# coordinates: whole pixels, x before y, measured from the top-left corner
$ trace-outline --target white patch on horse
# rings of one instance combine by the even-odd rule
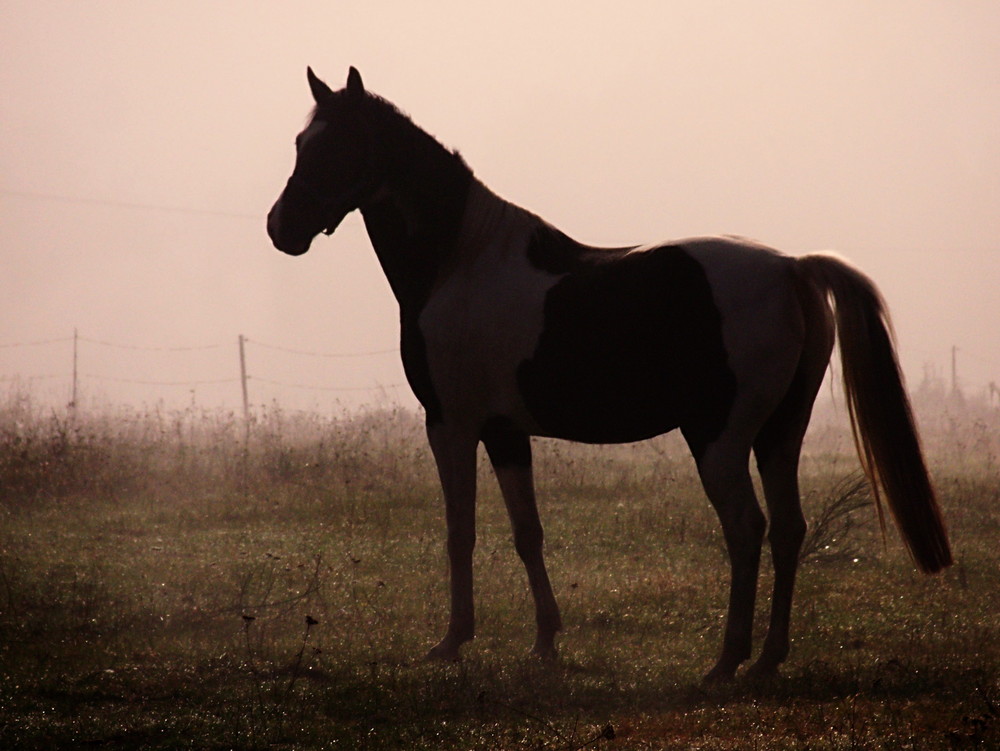
[[[471,186],[457,248],[455,266],[428,299],[418,321],[425,340],[431,377],[447,419],[475,422],[495,415],[505,415],[529,431],[536,427],[517,388],[517,367],[534,353],[544,325],[545,294],[563,276],[536,269],[527,259],[527,247],[540,221],[537,216],[499,198],[476,181]]]
[[[742,238],[722,237],[685,241],[684,248],[704,269],[722,320],[722,333],[730,367],[737,379],[737,401],[728,423],[752,425],[754,432],[771,411],[793,378],[804,342],[805,325],[795,288],[791,266],[794,260],[774,250]]]

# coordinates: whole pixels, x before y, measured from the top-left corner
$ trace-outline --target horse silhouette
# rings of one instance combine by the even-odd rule
[[[474,632],[472,555],[475,543],[476,455],[481,442],[489,455],[510,517],[517,552],[524,562],[536,609],[535,653],[554,657],[561,618],[543,559],[543,536],[533,485],[530,435],[594,443],[633,442],[680,428],[694,458],[704,489],[721,522],[731,565],[730,597],[721,655],[705,679],[728,680],[751,654],[753,617],[763,537],[769,538],[774,570],[770,623],[753,674],[772,675],[789,652],[789,622],[798,557],[805,532],[797,475],[802,441],[836,338],[839,342],[847,401],[861,463],[873,487],[880,519],[885,501],[918,568],[933,573],[952,563],[949,543],[923,458],[893,344],[886,307],[873,281],[845,261],[828,253],[792,257],[738,238],[698,238],[638,247],[596,248],[578,243],[534,214],[494,195],[457,154],[449,151],[387,101],[367,91],[357,70],[351,67],[345,88],[335,92],[308,70],[315,108],[308,126],[298,135],[295,169],[268,217],[267,230],[277,248],[295,256],[306,252],[319,232],[332,233],[347,214],[358,208],[400,309],[402,358],[407,379],[426,414],[427,432],[445,496],[451,608],[448,630],[429,656],[453,661]],[[755,455],[770,523],[758,504],[748,465]]]

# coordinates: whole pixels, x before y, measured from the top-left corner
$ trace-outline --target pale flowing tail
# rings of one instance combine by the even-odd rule
[[[952,558],[946,531],[920,446],[908,397],[903,384],[886,307],[876,286],[866,275],[835,255],[813,254],[799,258],[798,267],[804,277],[833,301],[846,398],[856,445],[862,466],[872,486],[880,521],[884,525],[882,503],[883,495],[906,545],[918,567],[925,572],[934,573],[951,564]]]

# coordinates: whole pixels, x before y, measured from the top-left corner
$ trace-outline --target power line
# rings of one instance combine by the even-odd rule
[[[308,356],[327,358],[345,358],[364,357],[395,353],[401,350],[397,347],[393,348],[358,352],[325,353],[313,351],[291,348],[279,345],[269,344],[245,337],[245,341],[267,349]]]
[[[0,188],[0,194],[32,200],[50,201],[74,204],[99,205],[136,210],[153,211],[165,213],[217,216],[231,218],[261,220],[262,214],[256,214],[190,207],[174,206],[90,197],[74,196]]]
[[[146,380],[125,378],[88,373],[83,373],[83,377],[99,380],[130,384],[162,386],[189,386],[232,383],[238,382],[241,379],[234,377],[219,379],[196,380],[174,381]]]
[[[78,340],[111,348],[131,350],[169,352],[202,351],[222,348],[224,346],[228,346],[220,343],[192,346],[170,347],[161,347],[125,344],[112,342],[80,336]]]
[[[57,338],[24,342],[16,342],[0,344],[0,348],[6,348],[25,347],[46,345],[56,343],[62,343],[72,341],[74,337],[60,337],[62,338]]]
[[[47,201],[70,204],[87,205],[96,205],[129,210],[152,211],[162,213],[220,217],[230,219],[243,219],[262,223],[266,212],[262,211],[254,213],[229,211],[194,207],[174,206],[162,204],[137,202],[114,199],[66,195],[53,193],[16,190],[0,187],[0,195],[3,195],[37,201]],[[339,229],[353,231],[363,229],[363,225],[346,223]]]
[[[37,201],[48,201],[72,204],[96,205],[133,210],[152,211],[164,213],[224,217],[222,218],[252,220],[256,222],[262,221],[265,215],[264,211],[254,213],[140,202],[116,199],[69,195],[38,191],[17,190],[0,187],[0,195],[3,195]],[[992,255],[1000,252],[1000,246],[983,248],[949,248],[945,249],[928,247],[899,246],[880,249],[888,252],[949,254],[966,253]],[[342,233],[346,229],[350,231],[364,230],[363,225],[345,223],[337,230]],[[879,248],[856,248],[856,250],[868,252]]]
[[[33,375],[0,376],[0,382],[15,382],[64,378],[69,378],[68,374],[36,374]]]

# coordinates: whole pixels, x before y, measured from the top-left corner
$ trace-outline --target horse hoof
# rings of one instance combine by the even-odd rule
[[[536,644],[533,648],[531,652],[533,656],[544,662],[555,662],[558,658],[558,651],[554,645],[540,645]]]
[[[432,662],[457,662],[461,661],[461,656],[458,648],[453,646],[440,643],[427,652],[425,657],[425,661]]]
[[[770,662],[765,662],[758,660],[745,672],[745,678],[752,682],[760,682],[760,683],[772,681],[781,677],[778,669],[778,665]]]
[[[716,666],[703,677],[702,681],[702,685],[709,686],[720,685],[730,683],[734,680],[735,674],[735,669],[721,664]]]

